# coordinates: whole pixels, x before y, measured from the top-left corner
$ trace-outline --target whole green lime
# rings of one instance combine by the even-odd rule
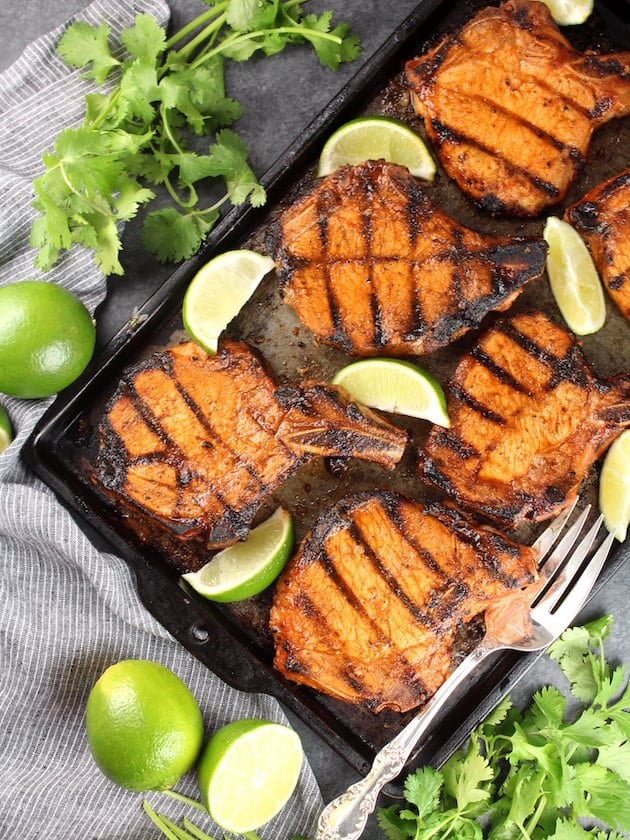
[[[88,310],[74,294],[62,287],[50,282],[27,279],[0,287],[0,392],[20,398],[42,398],[58,392],[75,380],[83,371],[93,355],[96,335],[94,323]]]
[[[89,746],[96,763],[105,775],[120,786],[135,791],[164,790],[173,786],[194,765],[203,744],[203,720],[197,701],[182,680],[166,667],[153,661],[131,659],[121,661],[107,668],[91,690],[86,707],[86,727]]]

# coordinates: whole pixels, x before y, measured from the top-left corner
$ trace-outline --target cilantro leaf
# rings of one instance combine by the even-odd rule
[[[135,19],[135,23],[133,27],[125,29],[121,34],[121,41],[134,58],[154,63],[156,59],[162,54],[166,46],[166,38],[164,30],[158,24],[154,17],[148,14],[138,14]]]
[[[453,760],[448,762],[443,771],[445,792],[454,799],[460,812],[465,812],[468,806],[487,801],[489,795],[488,789],[483,784],[492,780],[494,773],[487,761],[480,753],[477,740],[471,740],[466,754],[455,754]]]
[[[413,774],[409,775],[405,781],[404,790],[407,801],[417,807],[419,817],[423,817],[436,810],[441,792],[444,785],[444,780],[441,775],[431,767],[421,767]]]
[[[216,143],[210,147],[210,154],[213,165],[212,172],[213,176],[221,176],[225,181],[229,198],[233,205],[240,205],[249,198],[250,203],[255,207],[262,206],[266,198],[265,192],[247,162],[248,151],[246,146],[236,133],[228,129],[224,129],[216,135]]]
[[[155,197],[155,193],[151,190],[142,186],[132,179],[126,179],[122,184],[114,203],[117,219],[123,221],[127,221],[135,217],[140,207],[150,201]]]
[[[126,66],[125,72],[121,78],[119,88],[119,100],[118,107],[124,109],[125,119],[132,119],[136,118],[143,123],[150,124],[157,113],[153,104],[159,102],[161,93],[158,83],[157,71],[154,63],[146,60],[137,59]]]
[[[350,27],[345,24],[338,25],[334,30],[330,30],[332,16],[330,12],[325,12],[319,17],[308,15],[304,20],[303,36],[312,44],[321,63],[334,71],[338,70],[341,63],[354,60],[360,52],[360,45],[357,37],[346,37]],[[333,39],[318,37],[318,33],[327,33],[339,40],[337,44]]]
[[[80,21],[68,27],[61,37],[57,49],[67,64],[73,67],[82,68],[91,65],[91,69],[87,75],[99,85],[104,82],[112,68],[119,66],[120,62],[112,55],[109,45],[110,27],[105,23],[96,26]]]
[[[228,23],[233,29],[241,31],[246,31],[251,28],[251,25],[258,10],[259,5],[259,0],[229,0],[226,12],[226,18]]]
[[[149,252],[155,255],[160,262],[177,262],[192,257],[199,249],[205,237],[219,218],[218,210],[207,215],[195,214],[184,214],[179,212],[174,208],[164,208],[149,213],[144,221],[142,232],[142,241]]]
[[[86,224],[91,228],[97,239],[89,241],[95,252],[95,263],[105,275],[115,274],[120,275],[124,273],[119,257],[122,246],[118,234],[116,222],[114,218],[101,213],[85,214]],[[75,239],[85,245],[85,240],[81,238],[81,227],[78,227]]]
[[[415,817],[407,818],[402,817],[397,806],[393,805],[386,808],[381,808],[377,814],[377,821],[387,840],[408,840],[418,837],[417,828],[417,822]]]

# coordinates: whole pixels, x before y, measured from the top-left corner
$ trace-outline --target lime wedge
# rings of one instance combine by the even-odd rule
[[[211,600],[224,603],[243,600],[262,592],[275,580],[285,566],[293,548],[294,536],[293,520],[290,513],[282,508],[278,508],[273,515],[250,532],[246,540],[223,549],[198,571],[184,574],[183,579],[199,594]]]
[[[13,439],[13,433],[12,426],[5,408],[0,404],[0,454],[9,446]]]
[[[370,358],[351,363],[337,372],[333,378],[332,382],[345,388],[354,399],[369,407],[393,413],[420,418],[445,427],[450,426],[445,397],[442,387],[432,375],[411,363],[395,359],[383,358]]]
[[[198,767],[198,779],[202,802],[216,823],[232,834],[243,834],[257,829],[278,814],[288,801],[297,784],[304,757],[302,745],[298,733],[286,726],[265,720],[248,718],[232,722],[217,730],[210,738],[201,756]]]
[[[332,134],[325,144],[319,158],[318,176],[326,176],[342,165],[356,165],[368,160],[384,160],[407,167],[413,176],[433,181],[436,170],[436,165],[423,139],[405,124],[390,118],[381,116],[359,117],[343,125]]]
[[[606,527],[610,532],[614,532],[617,539],[623,543],[630,521],[630,430],[626,430],[613,442],[604,459],[600,475],[599,488],[599,508],[604,517]]]
[[[584,23],[592,13],[594,6],[594,0],[542,0],[550,11],[555,22],[561,26],[572,25],[578,25]]]
[[[583,240],[574,228],[564,220],[551,216],[547,220],[542,234],[549,247],[546,264],[551,290],[562,315],[569,328],[577,335],[585,335],[595,333],[603,327],[606,317],[606,303],[602,284],[590,253]]]
[[[253,294],[263,277],[274,268],[274,261],[269,257],[250,250],[242,249],[223,253],[213,258],[196,273],[187,289],[184,297],[182,314],[184,326],[191,338],[207,351],[216,354],[219,336]]]

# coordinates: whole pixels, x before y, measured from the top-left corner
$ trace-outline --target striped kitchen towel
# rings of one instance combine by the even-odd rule
[[[17,436],[0,458],[0,837],[6,840],[85,838],[155,838],[157,831],[142,810],[142,795],[120,789],[101,774],[89,753],[84,730],[85,705],[90,688],[107,666],[123,658],[151,658],[172,669],[185,681],[200,703],[208,733],[232,719],[258,716],[287,724],[286,716],[274,698],[237,692],[224,684],[176,642],[140,603],[128,565],[114,554],[101,551],[49,490],[21,461],[20,449],[51,400],[28,401],[1,397]],[[12,66],[0,75],[0,285],[20,279],[39,278],[59,283],[76,293],[93,313],[106,294],[106,280],[94,265],[90,254],[77,248],[67,253],[45,277],[34,268],[28,233],[33,219],[32,181],[42,171],[42,153],[50,149],[60,128],[81,121],[88,84],[79,71],[70,71],[54,50],[65,25],[32,43]],[[269,840],[288,840],[292,833],[311,834],[322,801],[311,769],[306,763],[290,806],[258,833]],[[165,26],[170,12],[163,0],[96,0],[75,18],[98,24],[106,18],[114,37],[141,12],[151,13]],[[176,818],[187,812],[184,806],[159,794],[148,794],[152,806]],[[184,794],[197,797],[194,774],[188,774],[177,788]],[[211,835],[222,836],[218,828],[196,814],[190,816]]]

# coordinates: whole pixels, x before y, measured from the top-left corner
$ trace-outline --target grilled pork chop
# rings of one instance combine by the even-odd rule
[[[566,220],[576,228],[589,247],[599,273],[612,299],[626,318],[630,320],[630,167],[623,172],[609,179],[588,192],[579,202],[568,208],[565,214]]]
[[[369,161],[361,165],[343,167],[316,184],[310,193],[287,209],[271,228],[268,244],[277,264],[284,301],[292,306],[302,321],[322,340],[356,355],[367,356],[385,352],[390,355],[425,354],[448,344],[479,324],[489,311],[506,309],[528,281],[542,274],[547,247],[543,241],[488,236],[461,225],[436,207],[425,190],[405,168],[382,161]]]
[[[332,386],[309,382],[294,386],[278,386],[257,356],[246,344],[226,340],[217,356],[207,354],[191,341],[156,353],[127,372],[110,401],[99,427],[99,447],[95,478],[126,510],[147,515],[183,540],[200,540],[205,548],[223,547],[245,537],[255,514],[264,499],[302,464],[317,456],[356,457],[391,468],[401,459],[407,435],[349,399],[347,393]]]
[[[630,422],[630,376],[624,375],[605,381],[596,379],[574,337],[539,312],[505,319],[486,332],[458,366],[446,391],[451,427],[447,430],[433,428],[420,455],[420,475],[425,481],[440,488],[463,505],[497,521],[509,524],[546,519],[556,514],[574,499],[580,484],[590,466]]]
[[[415,110],[424,118],[426,133],[447,173],[466,194],[489,211],[533,218],[547,207],[561,201],[586,158],[593,130],[611,119],[630,113],[630,52],[606,55],[576,51],[560,32],[545,4],[534,0],[508,0],[497,7],[484,8],[457,32],[448,36],[428,52],[410,61],[405,68]]]
[[[521,587],[535,579],[534,550],[508,540],[496,532],[478,527],[460,512],[437,505],[425,507],[393,493],[380,491],[347,497],[325,513],[308,534],[278,581],[269,620],[275,644],[275,665],[285,677],[351,703],[360,704],[376,712],[386,708],[402,712],[421,705],[441,685],[451,669],[458,627],[507,597],[515,597]]]

